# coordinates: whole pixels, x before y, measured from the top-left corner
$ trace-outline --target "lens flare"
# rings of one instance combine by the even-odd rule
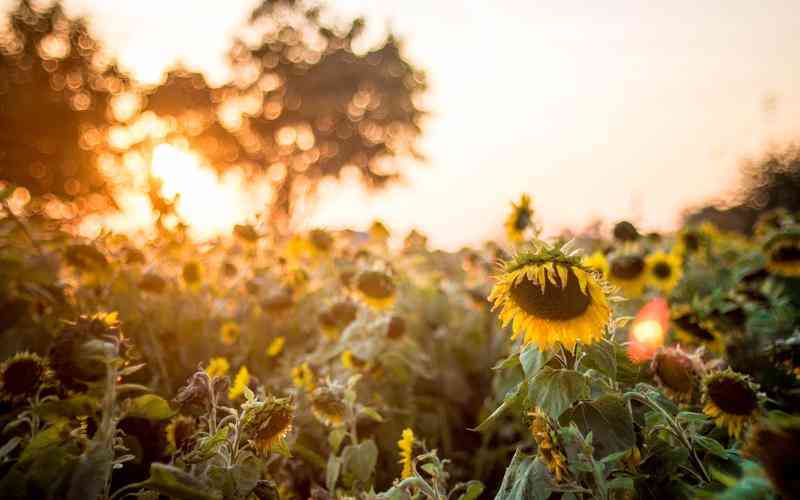
[[[630,329],[628,348],[628,355],[634,362],[641,363],[651,360],[659,347],[663,346],[668,324],[669,310],[666,301],[662,298],[655,298],[646,304],[638,313]]]

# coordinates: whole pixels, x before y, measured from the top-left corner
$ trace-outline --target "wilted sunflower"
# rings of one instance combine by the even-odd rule
[[[769,272],[776,275],[792,278],[796,278],[800,277],[800,226],[794,226],[775,234],[766,241],[763,247],[763,251],[767,258],[766,267]]]
[[[557,483],[561,481],[567,474],[566,459],[558,444],[555,431],[555,427],[548,417],[541,409],[538,408],[528,414],[531,418],[530,430],[537,445],[537,454],[541,461],[545,464]]]
[[[525,344],[533,343],[543,350],[560,343],[570,350],[578,340],[587,345],[602,338],[604,330],[610,319],[610,310],[608,302],[608,287],[602,279],[582,265],[578,256],[574,254],[565,254],[563,248],[542,246],[537,249],[522,253],[510,261],[504,263],[503,270],[491,292],[488,300],[493,303],[493,309],[501,309],[499,317],[504,327],[513,321],[512,340],[522,333]]]
[[[21,352],[14,355],[0,364],[0,400],[11,403],[18,403],[36,395],[39,389],[47,385],[52,377],[47,361],[36,354],[25,352]]]
[[[341,300],[329,306],[318,315],[318,321],[321,329],[327,338],[332,339],[338,338],[341,332],[356,318],[358,311],[357,307],[353,302],[346,300]]]
[[[165,429],[165,432],[168,445],[168,452],[173,453],[180,451],[187,451],[193,447],[195,439],[195,434],[197,427],[195,419],[192,417],[181,415],[177,415],[171,419]]]
[[[268,357],[273,358],[277,357],[283,352],[285,344],[285,337],[279,336],[272,340],[267,348],[266,353]]]
[[[766,473],[773,485],[784,498],[800,498],[800,481],[796,473],[796,467],[800,459],[800,418],[796,416],[782,415],[775,415],[763,419],[753,426],[743,451],[745,455],[754,459],[763,466]]]
[[[182,271],[182,277],[188,288],[192,290],[197,290],[200,286],[202,282],[204,271],[202,264],[195,260],[192,260],[184,264]]]
[[[678,347],[661,347],[654,356],[651,365],[651,369],[657,382],[673,399],[683,402],[691,401],[696,386],[703,371],[703,366],[699,356],[689,354]]]
[[[609,260],[609,270],[608,279],[610,283],[619,288],[623,296],[632,299],[640,297],[643,293],[647,280],[646,265],[644,257],[637,253],[619,253],[611,256]]]
[[[609,272],[609,263],[604,253],[598,250],[589,255],[583,257],[582,261],[582,265],[586,268],[600,274],[603,278],[607,279]]]
[[[703,381],[703,399],[704,405],[703,412],[714,420],[717,426],[727,429],[728,433],[736,439],[740,438],[744,427],[755,420],[761,412],[761,404],[763,397],[758,391],[758,386],[752,382],[748,376],[727,369],[723,371],[717,371],[706,376]]]
[[[316,388],[312,393],[311,398],[311,408],[314,415],[320,422],[327,426],[340,426],[345,418],[346,406],[344,402],[344,394],[339,388],[330,384]]]
[[[226,345],[231,345],[235,343],[239,338],[241,333],[241,329],[237,322],[231,321],[226,321],[221,325],[219,334],[221,342]]]
[[[359,273],[355,278],[354,294],[363,302],[375,310],[383,310],[389,308],[394,304],[396,297],[396,285],[390,276],[383,272],[375,270],[367,270]]]
[[[210,360],[208,365],[205,371],[210,378],[219,377],[223,377],[229,373],[230,367],[229,363],[226,358],[222,357],[215,357]]]
[[[413,469],[412,465],[413,459],[413,449],[415,438],[412,428],[405,428],[402,433],[401,438],[397,443],[399,450],[400,459],[399,463],[402,465],[401,478],[404,479],[410,478],[413,474]]]
[[[308,392],[313,391],[316,386],[315,377],[313,372],[307,362],[305,362],[300,365],[292,368],[291,375],[293,383],[297,388],[303,389]]]
[[[266,456],[270,451],[284,439],[291,429],[293,419],[294,407],[290,398],[276,398],[271,396],[265,400],[246,403],[247,408],[243,420],[243,431],[258,452]]]
[[[509,240],[513,242],[519,242],[523,240],[525,230],[532,225],[533,211],[531,207],[531,198],[526,194],[522,194],[519,203],[512,203],[512,208],[511,212],[506,219],[505,224],[506,233]]]
[[[228,398],[232,401],[237,399],[243,394],[245,389],[250,384],[250,375],[246,366],[242,366],[237,373],[234,379],[234,381],[228,392]]]
[[[689,304],[679,304],[671,307],[670,318],[672,324],[675,328],[678,339],[683,342],[692,345],[702,345],[712,352],[721,352],[724,346],[724,340],[721,333],[717,329],[713,321],[700,319]]]
[[[649,284],[665,293],[669,293],[678,283],[682,276],[682,263],[680,257],[673,253],[669,253],[658,251],[647,256],[646,261]]]

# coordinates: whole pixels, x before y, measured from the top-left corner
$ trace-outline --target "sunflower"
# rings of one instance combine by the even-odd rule
[[[293,383],[297,388],[301,388],[308,392],[313,391],[316,385],[314,374],[307,362],[305,362],[300,365],[292,368],[291,375]]]
[[[774,232],[780,230],[784,227],[794,223],[794,219],[790,213],[783,206],[775,209],[769,210],[759,215],[754,225],[754,234],[758,237],[765,237]]]
[[[673,251],[678,255],[685,260],[692,258],[696,258],[701,260],[705,259],[704,251],[708,248],[710,243],[708,234],[704,231],[702,227],[696,226],[686,226],[678,233]]]
[[[272,340],[267,348],[266,353],[268,357],[273,358],[277,357],[283,352],[285,344],[285,336],[279,336]]]
[[[328,231],[321,229],[312,229],[308,235],[308,239],[309,247],[312,253],[312,254],[320,256],[329,254],[333,248],[334,244],[334,239]]]
[[[583,266],[599,274],[604,278],[608,279],[609,269],[609,263],[604,253],[598,250],[589,255],[583,257],[582,262]]]
[[[177,415],[170,420],[165,429],[165,432],[168,445],[168,451],[172,453],[189,450],[193,447],[195,440],[195,434],[197,427],[195,419],[192,417],[181,415]]]
[[[352,301],[344,300],[335,303],[329,306],[318,315],[318,321],[323,334],[328,338],[332,340],[337,339],[342,331],[356,318],[358,311],[356,306]]]
[[[567,474],[566,459],[558,444],[555,431],[555,427],[548,417],[542,410],[538,408],[528,414],[531,418],[530,430],[534,439],[537,444],[537,453],[540,460],[545,464],[557,483],[561,481]]]
[[[609,264],[609,272],[608,279],[611,284],[618,287],[626,298],[632,299],[640,297],[643,293],[647,280],[646,265],[644,257],[637,253],[622,253],[611,256]]]
[[[226,358],[222,357],[215,357],[210,360],[208,365],[205,371],[210,378],[219,377],[223,377],[229,373],[230,367],[229,363]]]
[[[761,412],[761,404],[763,397],[758,391],[758,386],[752,382],[748,376],[735,372],[729,368],[723,371],[717,371],[705,377],[703,381],[703,412],[714,420],[717,426],[727,429],[728,433],[736,439],[740,438],[744,427],[755,420]]]
[[[394,303],[396,299],[396,285],[390,276],[384,272],[372,270],[367,270],[359,273],[355,278],[354,294],[363,302],[375,310],[384,310],[390,308]]]
[[[665,293],[669,293],[678,283],[682,276],[682,264],[681,259],[677,254],[658,251],[647,256],[646,262],[649,284]]]
[[[37,392],[48,383],[51,378],[51,373],[47,361],[36,354],[25,352],[21,352],[14,355],[0,364],[0,401],[15,403],[24,401],[29,398],[36,396]]]
[[[165,279],[153,272],[146,272],[141,278],[138,284],[138,288],[146,292],[156,294],[162,294],[167,284]]]
[[[187,286],[191,290],[197,290],[200,286],[202,282],[204,271],[202,264],[195,260],[191,260],[184,265],[182,269],[182,277]]]
[[[223,344],[228,345],[234,344],[238,340],[241,333],[241,328],[236,322],[232,321],[227,321],[221,325],[220,330],[220,338]]]
[[[770,273],[781,276],[791,278],[796,278],[800,277],[800,226],[795,226],[776,233],[767,240],[762,248],[767,258],[766,268]]]
[[[571,350],[578,339],[586,345],[602,338],[604,330],[610,319],[610,310],[608,302],[608,287],[598,276],[581,265],[579,256],[565,254],[562,248],[545,246],[521,254],[504,264],[503,271],[487,299],[493,303],[493,309],[502,308],[499,317],[504,327],[513,321],[512,340],[524,332],[524,344],[534,343],[543,351],[559,342]]]
[[[367,362],[357,357],[349,350],[344,350],[340,356],[343,367],[349,370],[360,371],[365,371],[368,365]]]
[[[386,225],[379,220],[375,220],[371,225],[368,231],[371,238],[377,242],[382,243],[387,241],[390,236],[390,232]]]
[[[742,453],[762,464],[767,476],[783,498],[800,498],[800,482],[797,478],[795,466],[800,460],[800,417],[785,415],[773,415],[758,422],[749,434],[747,442]]]
[[[696,386],[703,369],[702,360],[696,355],[691,355],[678,347],[662,347],[655,353],[651,365],[651,370],[656,381],[673,399],[684,402],[691,401]]]
[[[640,234],[635,225],[628,221],[620,221],[613,227],[613,237],[618,241],[625,243],[631,243],[640,239]]]
[[[243,419],[242,428],[244,433],[257,451],[263,455],[267,454],[287,436],[291,429],[294,411],[294,407],[290,398],[276,398],[271,396],[265,400],[246,404],[247,408]]]
[[[703,345],[711,351],[717,353],[722,351],[724,345],[724,341],[721,332],[719,332],[712,321],[708,320],[700,320],[689,304],[679,304],[671,308],[671,322],[675,329],[678,339],[690,345]]]
[[[237,373],[232,386],[228,392],[228,398],[232,401],[237,399],[243,394],[245,389],[250,384],[250,375],[246,366],[242,366]]]
[[[415,437],[412,429],[407,428],[402,431],[401,439],[397,443],[399,450],[400,460],[399,462],[402,466],[401,478],[404,479],[410,478],[413,474],[413,468],[412,464],[413,460],[413,449]]]
[[[320,422],[327,426],[340,426],[343,422],[345,416],[346,408],[342,391],[338,388],[329,384],[318,388],[313,391],[311,397],[311,408],[314,415]]]
[[[291,291],[283,287],[271,291],[262,301],[260,305],[263,310],[276,315],[279,315],[289,310],[294,304],[294,298]]]
[[[236,237],[246,242],[251,243],[255,243],[260,237],[253,225],[247,224],[238,224],[233,227],[233,232]]]
[[[531,199],[527,194],[523,194],[518,203],[512,203],[512,209],[505,222],[506,233],[509,240],[513,242],[519,242],[523,240],[525,230],[532,225],[533,211],[531,207]]]

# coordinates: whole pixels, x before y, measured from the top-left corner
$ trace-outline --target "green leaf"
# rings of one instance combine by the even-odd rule
[[[475,480],[467,482],[465,487],[466,491],[458,497],[458,500],[476,500],[481,494],[485,488],[482,482]]]
[[[695,434],[692,438],[696,445],[712,454],[725,459],[729,458],[731,454],[717,441],[714,439],[703,435]]]
[[[361,408],[360,413],[365,415],[378,422],[384,422],[384,418],[380,414],[380,413],[371,407],[365,406]]]
[[[544,351],[539,350],[537,346],[533,344],[529,344],[520,352],[519,359],[524,373],[527,378],[535,376],[541,368],[547,364],[554,356],[550,350]]]
[[[214,465],[209,468],[207,474],[213,486],[222,493],[224,499],[243,499],[247,498],[256,486],[261,475],[261,469],[255,460],[251,460],[241,464],[236,464],[230,467],[226,467]]]
[[[518,449],[507,468],[501,485],[494,500],[547,500],[552,492],[550,485],[546,466],[538,460],[535,455],[530,455],[523,453]]]
[[[367,484],[373,473],[377,463],[378,451],[377,447],[373,440],[369,439],[356,445],[349,445],[343,450],[342,459],[344,463],[344,469],[356,479],[363,484]]]
[[[43,419],[49,421],[54,421],[60,419],[73,419],[79,416],[90,415],[94,415],[98,406],[98,400],[85,395],[77,395],[67,399],[61,400],[49,400],[35,407],[34,412]]]
[[[629,449],[635,446],[636,440],[632,416],[624,399],[620,395],[609,394],[592,401],[582,401],[564,412],[560,419],[561,425],[565,426],[574,421],[584,435],[591,432],[593,436],[593,444],[596,456],[601,458],[613,453]]]
[[[104,446],[104,443],[94,443],[81,457],[72,475],[67,500],[81,500],[100,497],[110,478],[112,462],[114,458],[114,453],[112,449]]]
[[[222,500],[222,494],[218,491],[211,490],[208,486],[193,476],[174,466],[161,463],[152,463],[150,469],[150,477],[147,482],[150,487],[171,498],[179,500]]]
[[[184,458],[187,463],[198,463],[207,460],[216,454],[217,450],[222,443],[226,441],[230,430],[230,428],[226,426],[221,428],[213,435],[201,439],[193,451]]]
[[[527,402],[540,408],[553,418],[557,418],[578,399],[589,397],[589,386],[585,377],[576,371],[567,369],[554,369],[546,365],[530,381],[528,387],[528,398]]]
[[[343,440],[347,434],[346,428],[341,427],[335,428],[329,433],[328,440],[332,453],[335,454],[337,453],[340,447]]]
[[[516,366],[520,365],[520,352],[514,352],[507,357],[497,362],[492,368],[492,370],[500,371],[512,368]]]
[[[602,340],[582,347],[585,353],[585,357],[581,361],[581,365],[588,369],[593,369],[602,373],[613,379],[616,379],[617,369],[617,359],[615,351],[615,345],[606,339]]]
[[[527,380],[523,380],[507,393],[501,405],[497,408],[482,422],[478,426],[471,430],[478,432],[482,432],[489,428],[492,424],[505,414],[505,412],[513,407],[521,401],[528,391]]]
[[[24,462],[34,459],[38,455],[58,445],[68,438],[68,421],[59,421],[36,434],[29,442],[20,456],[19,461]]]
[[[326,470],[326,487],[328,491],[334,491],[340,473],[342,462],[341,458],[331,453],[328,460]]]
[[[159,396],[152,394],[146,394],[125,402],[125,413],[127,417],[136,417],[155,421],[165,420],[174,416],[176,412],[172,409],[167,401]]]

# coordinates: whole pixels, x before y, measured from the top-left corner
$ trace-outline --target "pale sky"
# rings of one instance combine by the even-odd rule
[[[738,181],[740,159],[800,134],[800,18],[796,1],[564,1],[331,0],[327,5],[344,17],[363,14],[374,31],[389,25],[405,39],[407,56],[428,71],[431,87],[428,104],[432,112],[420,143],[430,162],[409,169],[407,182],[371,199],[352,186],[329,188],[307,225],[363,227],[374,218],[381,218],[399,231],[417,227],[429,234],[433,243],[450,248],[499,234],[510,201],[524,191],[533,195],[539,219],[547,230],[584,226],[594,217],[635,220],[646,228],[671,228],[684,207],[724,194]],[[69,9],[93,14],[98,34],[121,55],[122,62],[150,78],[177,57],[189,65],[219,73],[230,34],[240,25],[256,2],[247,0],[68,0]],[[770,95],[776,104],[771,112],[765,104]]]

